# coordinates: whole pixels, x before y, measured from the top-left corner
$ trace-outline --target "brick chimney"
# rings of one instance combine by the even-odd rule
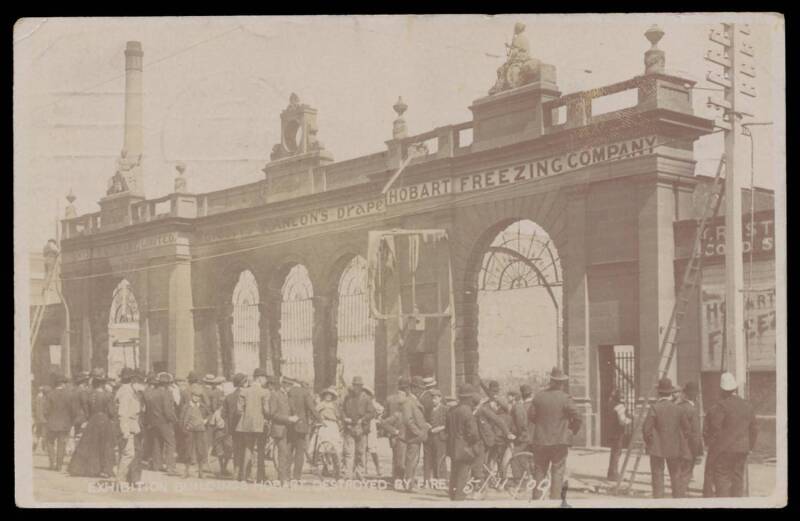
[[[137,158],[143,151],[143,92],[142,69],[143,53],[141,43],[136,41],[128,41],[125,52],[125,115],[124,138],[124,147],[129,158]]]

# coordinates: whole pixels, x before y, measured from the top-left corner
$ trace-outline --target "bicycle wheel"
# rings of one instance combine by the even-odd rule
[[[533,477],[534,465],[533,453],[529,452],[519,452],[510,458],[505,467],[505,475],[508,479],[507,489],[513,498],[524,497],[530,497],[533,488],[536,484]]]

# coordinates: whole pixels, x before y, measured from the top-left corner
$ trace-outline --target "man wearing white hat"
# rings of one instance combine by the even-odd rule
[[[711,465],[716,497],[742,497],[744,493],[744,474],[747,456],[755,445],[757,437],[757,427],[755,413],[751,404],[737,395],[738,385],[734,376],[727,372],[722,374],[720,381],[721,399],[707,412],[704,435],[708,450],[707,465]]]

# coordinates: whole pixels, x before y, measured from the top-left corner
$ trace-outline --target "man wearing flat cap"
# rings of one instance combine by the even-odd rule
[[[372,401],[363,390],[363,379],[359,376],[355,376],[345,398],[342,409],[344,422],[344,428],[343,473],[346,479],[354,475],[359,478],[363,478],[366,470],[366,444],[370,421],[375,415],[375,411],[372,405]]]
[[[534,478],[538,484],[545,478],[549,468],[551,476],[550,499],[560,499],[569,448],[572,442],[572,437],[579,431],[581,424],[580,416],[566,388],[569,378],[559,367],[553,367],[548,388],[536,394],[529,407],[529,420],[533,425],[534,469]],[[539,499],[542,493],[537,487],[533,492],[533,499]]]
[[[758,433],[755,412],[752,405],[737,394],[738,385],[734,376],[727,371],[721,375],[720,383],[721,399],[709,409],[706,417],[705,440],[708,447],[707,465],[711,465],[716,497],[742,497],[744,493],[745,470],[748,454],[754,448]]]
[[[678,389],[674,387],[670,378],[665,377],[660,379],[657,386],[658,400],[649,407],[643,426],[643,435],[650,461],[653,497],[660,498],[664,496],[664,464],[669,472],[673,498],[681,498],[686,496],[682,471],[685,460],[694,459],[688,445],[691,434],[691,419],[686,409],[681,407],[672,399]]]
[[[449,483],[449,498],[454,501],[461,501],[466,499],[466,488],[470,470],[479,457],[475,449],[479,442],[479,435],[477,422],[472,410],[477,399],[477,392],[471,384],[464,383],[458,387],[458,405],[454,406],[448,413],[446,430],[447,436],[447,445],[446,450],[451,462],[451,469]]]

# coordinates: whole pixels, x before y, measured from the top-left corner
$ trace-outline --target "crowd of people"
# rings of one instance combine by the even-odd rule
[[[681,388],[675,387],[669,377],[660,379],[657,386],[658,400],[649,405],[642,427],[642,435],[650,462],[653,498],[665,497],[665,466],[670,478],[672,498],[687,497],[689,484],[696,466],[707,451],[703,481],[703,497],[741,497],[745,495],[745,470],[748,453],[752,451],[756,443],[758,431],[755,413],[751,404],[737,394],[738,385],[734,376],[726,372],[720,377],[720,398],[701,419],[698,401],[699,387],[695,382],[688,382]],[[619,393],[615,391],[611,396],[609,406],[614,419],[610,457],[607,479],[619,482],[619,461],[623,448],[630,442],[632,418]]]
[[[142,468],[188,478],[194,469],[198,478],[211,475],[251,482],[266,480],[265,461],[271,455],[280,483],[301,479],[310,442],[327,450],[333,478],[367,479],[371,462],[377,478],[382,478],[377,446],[379,437],[387,438],[392,451],[391,479],[395,490],[409,492],[434,480],[447,481],[451,500],[468,498],[468,480],[483,480],[489,471],[502,475],[508,466],[514,480],[529,471],[535,483],[549,482],[549,498],[560,499],[569,449],[582,424],[581,415],[567,391],[568,376],[558,367],[551,371],[549,385],[535,393],[529,384],[502,393],[498,381],[460,384],[456,397],[443,395],[433,377],[399,377],[395,390],[382,405],[358,375],[344,393],[331,386],[316,395],[308,385],[256,369],[251,376],[239,373],[229,380],[209,374],[202,378],[192,372],[182,381],[165,372],[147,375],[139,369],[124,368],[117,381],[109,379],[102,370],[80,373],[71,383],[65,376],[54,376],[52,387],[42,386],[34,398],[34,447],[45,443],[52,471],[63,469],[68,440],[77,440],[66,470],[70,475],[100,478],[133,485],[142,481]],[[650,405],[642,430],[650,459],[654,498],[664,495],[664,466],[669,472],[673,497],[685,497],[694,466],[703,452],[702,437],[708,447],[704,492],[710,496],[734,497],[742,495],[742,477],[747,454],[756,442],[755,418],[751,405],[736,395],[736,383],[727,373],[722,376],[722,400],[707,412],[702,429],[694,383],[677,390],[667,378],[658,383],[660,399]],[[607,479],[617,481],[620,453],[627,444],[632,418],[618,392],[613,394],[609,405],[616,420]],[[524,460],[513,457],[522,452],[532,453],[531,468],[519,468]],[[536,486],[531,493],[536,500],[548,491]]]

